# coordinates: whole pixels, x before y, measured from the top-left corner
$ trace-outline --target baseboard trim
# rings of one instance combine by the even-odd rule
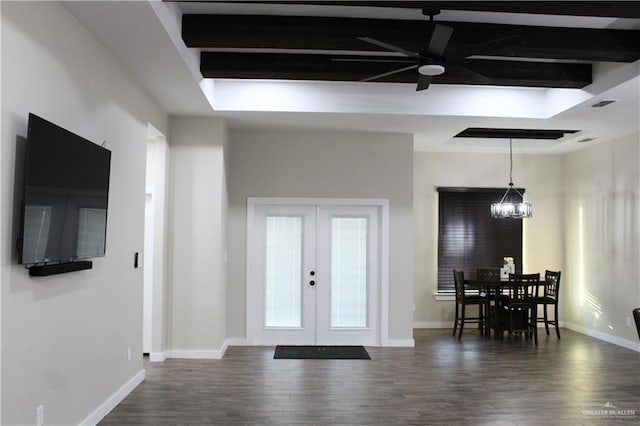
[[[149,361],[152,362],[163,362],[166,360],[167,356],[166,352],[154,352],[149,354]]]
[[[388,339],[380,345],[371,345],[374,347],[414,347],[415,343],[414,339]],[[246,339],[242,338],[233,338],[227,340],[228,346],[275,346],[272,344],[262,344],[250,341]]]
[[[413,339],[387,339],[386,341],[382,343],[381,347],[415,347],[415,340]]]
[[[636,343],[632,341],[609,335],[598,331],[585,328],[576,324],[560,321],[559,324],[560,328],[566,328],[579,333],[623,347],[639,352],[640,352],[640,343]],[[430,322],[414,322],[414,329],[441,329],[452,328],[452,323]],[[544,324],[539,322],[538,325],[538,329],[544,329]],[[554,326],[550,326],[551,331]]]
[[[227,339],[219,350],[180,350],[182,349],[167,350],[163,352],[151,353],[149,356],[149,362],[164,362],[167,358],[188,359],[222,359],[227,350],[230,345],[246,345],[246,339]]]
[[[226,340],[220,350],[170,350],[160,353],[152,353],[149,358],[151,362],[162,362],[169,358],[194,359],[222,359],[229,346],[262,346],[249,341],[244,338],[231,338]],[[414,347],[415,343],[414,339],[389,339],[380,346],[383,347]]]
[[[413,325],[413,329],[453,329],[453,321],[444,323],[442,322],[415,322]],[[544,323],[538,323],[538,328],[544,328]],[[554,327],[550,326],[550,329]],[[465,329],[468,327],[470,326],[466,326]],[[562,322],[561,324],[562,328]]]
[[[633,350],[640,353],[640,343],[636,343],[628,340],[613,336],[594,330],[583,327],[579,325],[567,322],[562,323],[562,325],[567,328],[574,331],[613,344]]]
[[[219,350],[170,350],[166,352],[166,358],[194,359],[221,359],[223,355],[223,351]]]
[[[245,338],[230,338],[226,340],[227,347],[230,346],[249,346],[249,341]]]
[[[222,346],[219,350],[172,350],[166,351],[166,358],[198,359],[222,359],[229,345],[226,339]]]
[[[80,423],[80,425],[95,426],[141,383],[145,380],[146,373],[144,369],[136,374],[104,402],[93,412]]]
[[[453,322],[453,321],[449,322],[445,322],[447,323],[439,322],[414,322],[413,327],[415,329],[439,329],[452,328]]]

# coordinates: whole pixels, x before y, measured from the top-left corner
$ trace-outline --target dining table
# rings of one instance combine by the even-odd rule
[[[465,291],[477,291],[479,295],[486,297],[489,302],[489,307],[485,315],[485,336],[490,337],[491,328],[494,328],[494,338],[502,337],[504,332],[503,316],[498,314],[516,293],[521,292],[526,292],[530,297],[526,300],[534,305],[533,310],[537,322],[537,314],[538,306],[537,299],[544,294],[544,288],[547,281],[541,280],[533,282],[529,281],[525,281],[498,279],[481,280],[473,279],[465,279],[464,283]],[[492,318],[492,314],[496,314],[496,318]]]

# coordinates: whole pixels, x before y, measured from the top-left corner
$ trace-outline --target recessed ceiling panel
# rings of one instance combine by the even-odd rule
[[[455,137],[470,138],[498,138],[503,139],[507,138],[518,139],[529,139],[552,140],[556,140],[565,136],[565,134],[570,134],[578,132],[579,130],[542,129],[523,129],[501,128],[487,128],[471,127],[473,128],[468,128],[455,135]]]

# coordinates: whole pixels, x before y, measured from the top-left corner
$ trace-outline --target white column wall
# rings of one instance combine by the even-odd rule
[[[170,123],[171,130],[170,145],[170,221],[169,242],[170,275],[169,291],[170,297],[168,323],[169,333],[168,356],[181,357],[217,358],[223,355],[226,336],[226,191],[225,160],[226,126],[223,120],[212,118],[188,117],[172,117]]]
[[[166,324],[165,318],[167,314],[167,255],[168,251],[167,242],[168,222],[167,217],[168,213],[168,202],[167,198],[168,186],[167,177],[169,165],[169,146],[165,136],[150,128],[147,144],[147,151],[146,190],[153,190],[154,204],[153,242],[152,287],[151,313],[152,319],[151,346],[150,358],[154,360],[161,359],[165,350],[167,349]]]
[[[96,422],[106,410],[144,377],[142,358],[142,269],[133,269],[134,253],[143,251],[146,131],[148,122],[166,132],[166,116],[131,79],[112,55],[57,2],[2,2],[2,91],[1,176],[1,228],[2,366],[2,424],[36,424],[36,408],[43,404],[45,424],[75,424]],[[27,119],[30,111],[97,143],[104,141],[112,152],[106,247],[106,256],[94,259],[93,269],[47,277],[30,277],[27,270],[17,263],[15,244],[18,232],[22,168],[19,155],[27,133]],[[132,355],[131,362],[126,356],[130,347]]]

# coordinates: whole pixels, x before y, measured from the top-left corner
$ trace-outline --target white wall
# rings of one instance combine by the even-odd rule
[[[457,187],[489,187],[506,188],[509,181],[509,154],[484,154],[416,152],[414,159],[414,274],[415,324],[419,327],[448,327],[453,325],[454,305],[452,300],[434,300],[434,294],[437,290],[438,196],[436,188],[440,186]],[[523,271],[544,273],[544,269],[561,270],[564,264],[563,221],[563,160],[561,156],[545,155],[519,155],[515,154],[513,176],[515,185],[526,189],[525,198],[533,204],[533,217],[524,221]]]
[[[132,81],[110,54],[57,2],[2,2],[2,41],[1,232],[2,255],[0,265],[2,305],[2,424],[36,424],[36,406],[44,405],[45,424],[77,424],[84,420],[97,421],[104,406],[123,385],[133,383],[143,378],[141,343],[142,269],[133,269],[134,253],[143,249],[146,132],[148,121],[166,132],[166,117]],[[15,250],[20,196],[21,166],[16,164],[16,157],[27,133],[27,118],[30,111],[98,143],[107,140],[106,147],[112,151],[106,256],[95,260],[92,270],[32,279],[25,268],[18,264]],[[127,361],[127,348],[132,348],[132,361]]]
[[[169,351],[168,356],[183,357],[218,358],[223,354],[226,337],[226,220],[227,213],[225,163],[226,125],[222,119],[190,117],[172,117],[170,124],[171,129],[170,156],[170,215],[169,256],[171,264],[170,279]]]
[[[632,318],[631,327],[627,326],[626,319],[632,317],[632,309],[640,306],[639,237],[640,133],[607,142],[567,155],[564,182],[567,196],[565,213],[567,250],[567,272],[562,278],[564,318],[568,326],[582,332],[619,344],[640,350]]]
[[[390,250],[389,339],[399,344],[412,344],[412,334],[413,272],[412,264],[413,166],[413,148],[410,135],[317,132],[297,133],[273,132],[239,132],[231,131],[229,143],[229,273],[228,296],[228,337],[241,339],[246,337],[246,219],[247,197],[325,197],[348,198],[386,198],[390,200]]]

